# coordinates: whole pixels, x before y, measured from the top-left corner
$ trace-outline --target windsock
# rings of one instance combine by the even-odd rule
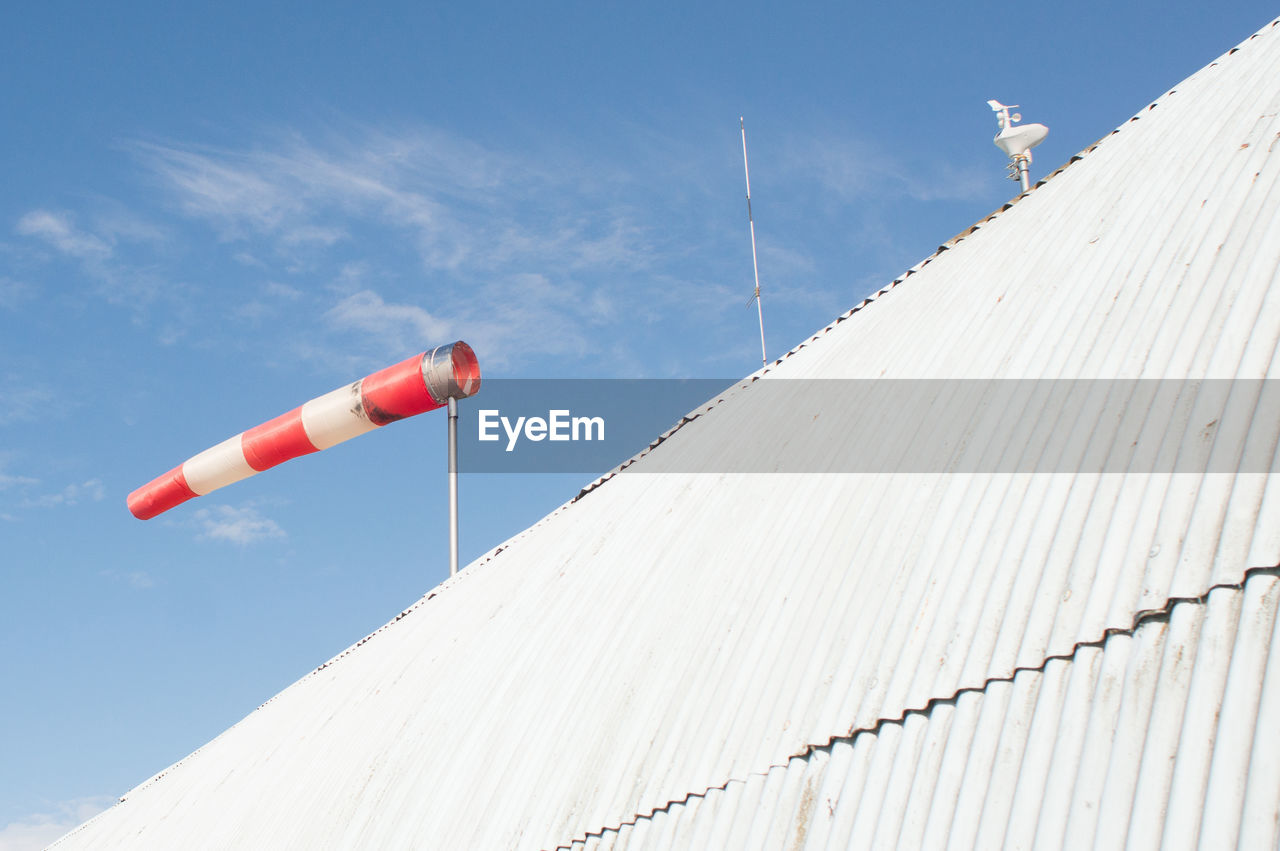
[[[466,398],[478,392],[482,377],[472,347],[460,341],[422,353],[312,400],[283,415],[263,423],[202,452],[130,494],[127,501],[131,514],[145,521],[184,502],[258,473],[295,457],[322,450],[389,423],[447,405],[449,398]]]

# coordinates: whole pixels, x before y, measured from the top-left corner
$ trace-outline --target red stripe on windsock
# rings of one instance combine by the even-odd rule
[[[148,520],[198,495],[187,485],[181,465],[131,493],[126,500],[130,511],[137,519]]]
[[[361,381],[361,393],[364,410],[370,421],[378,426],[441,407],[445,404],[433,398],[427,388],[422,375],[422,354],[369,375]]]
[[[296,457],[318,451],[308,438],[302,421],[301,406],[292,411],[245,431],[242,435],[241,447],[245,460],[254,471],[262,471]]]

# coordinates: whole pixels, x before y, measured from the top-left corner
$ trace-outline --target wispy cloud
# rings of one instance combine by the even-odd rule
[[[13,423],[35,421],[47,416],[56,396],[50,388],[25,376],[8,375],[0,377],[0,397],[4,397],[5,403],[0,409],[0,426],[8,425]]]
[[[555,279],[538,273],[519,273],[493,280],[478,289],[472,306],[464,310],[459,320],[479,348],[488,354],[490,362],[499,365],[536,355],[564,355],[585,356],[591,349],[590,338],[615,311],[607,288],[590,293],[580,284],[568,278]]]
[[[855,137],[827,138],[796,140],[790,143],[786,157],[785,173],[791,176],[819,181],[829,195],[847,202],[906,197],[918,201],[969,200],[983,198],[990,190],[989,170],[970,166],[958,166],[950,162],[913,163],[897,153],[866,140]]]
[[[40,483],[37,478],[7,473],[6,469],[16,456],[14,452],[0,451],[0,491],[17,487],[25,487]]]
[[[158,245],[173,239],[169,229],[156,224],[143,218],[118,202],[101,197],[98,201],[98,209],[89,217],[92,223],[90,229],[96,237],[109,243],[113,248],[124,243],[142,243]]]
[[[34,813],[11,822],[0,829],[0,851],[33,851],[44,848],[73,829],[115,803],[115,799],[107,796],[98,796],[71,800],[51,805],[45,811]]]
[[[26,282],[0,276],[0,309],[13,309],[33,298],[36,289]]]
[[[745,234],[725,225],[726,195],[740,193],[740,163],[731,144],[726,162],[685,138],[643,139],[638,147],[589,160],[560,141],[538,154],[496,149],[428,126],[386,131],[350,123],[329,132],[274,134],[242,147],[224,148],[179,142],[137,142],[130,149],[160,187],[170,208],[213,229],[238,264],[284,281],[317,280],[288,311],[260,290],[225,313],[257,323],[300,317],[287,349],[335,361],[363,361],[458,336],[483,346],[486,365],[522,367],[541,355],[567,356],[580,367],[592,352],[617,352],[615,360],[631,362],[622,350],[648,348],[657,328],[710,335],[750,294],[750,265],[725,263],[745,258]],[[813,243],[855,227],[868,198],[907,203],[971,197],[987,183],[961,166],[920,166],[869,139],[805,139],[785,143],[771,180],[785,184],[805,222],[789,221],[790,240],[777,229],[761,243],[764,287],[809,314],[848,304],[847,271]],[[859,250],[887,254],[893,249],[859,241]],[[318,320],[325,338],[302,324]]]
[[[125,243],[158,243],[163,240],[163,231],[113,204],[107,212],[89,216],[93,221],[91,226],[80,225],[77,217],[68,212],[39,208],[29,211],[20,218],[15,227],[17,233],[54,250],[60,256],[76,263],[85,277],[94,282],[96,295],[111,303],[128,307],[136,312],[166,292],[176,297],[182,288],[162,279],[149,262],[139,264],[121,255],[120,247]]]
[[[112,569],[100,571],[100,575],[114,581],[123,582],[136,589],[143,590],[155,587],[155,580],[145,571],[119,571]]]
[[[135,147],[142,160],[170,191],[185,214],[212,222],[226,240],[269,238],[281,253],[306,245],[328,246],[348,237],[347,221],[365,218],[413,235],[423,261],[433,268],[455,267],[474,252],[477,242],[465,220],[467,210],[484,201],[498,181],[496,159],[478,148],[439,133],[421,132],[397,137],[365,131],[353,139],[334,139],[324,148],[293,136],[272,148],[232,151],[190,146],[141,143]]]
[[[200,529],[197,539],[219,541],[243,545],[271,539],[281,539],[287,537],[285,531],[273,520],[264,516],[251,506],[234,507],[224,504],[200,509],[193,514],[195,522]]]
[[[147,164],[175,190],[182,209],[190,215],[218,221],[231,228],[225,235],[231,239],[239,234],[234,229],[246,224],[261,230],[274,230],[287,218],[305,212],[304,199],[288,190],[283,182],[269,174],[262,163],[255,164],[243,157],[213,155],[190,149],[141,143],[138,149]]]
[[[245,264],[260,265],[265,257],[292,258],[299,251],[320,252],[342,243],[345,257],[320,315],[328,329],[361,347],[376,339],[379,351],[405,351],[459,335],[485,343],[487,364],[504,363],[535,352],[585,351],[585,329],[634,316],[655,295],[627,285],[663,254],[630,207],[618,201],[617,175],[598,180],[580,163],[545,164],[494,150],[428,127],[394,134],[362,128],[312,141],[292,135],[244,151],[176,144],[140,143],[133,149],[184,214],[211,223],[222,239],[246,245],[236,256]],[[264,295],[244,302],[235,314],[254,321],[274,314]],[[403,280],[404,263],[394,255],[407,251],[427,275],[421,283]]]
[[[12,459],[18,457],[13,453],[0,451],[0,492],[13,491],[6,499],[6,508],[17,509],[49,509],[73,506],[86,502],[97,502],[105,498],[106,490],[101,479],[93,478],[83,482],[69,484],[56,492],[39,493],[48,488],[40,478],[8,472]],[[11,513],[5,513],[0,518],[12,522],[18,519]]]
[[[85,501],[101,501],[105,496],[105,489],[101,480],[95,478],[78,484],[74,483],[68,485],[59,492],[26,499],[23,503],[23,507],[30,508],[52,508],[66,506],[73,506]]]
[[[4,490],[11,487],[18,486],[22,486],[38,484],[38,479],[22,476],[17,476],[6,474],[0,471],[0,490]]]
[[[241,303],[232,310],[233,315],[254,322],[279,315],[285,306],[297,303],[303,296],[302,292],[290,286],[272,281],[263,286],[256,296]]]
[[[294,301],[298,300],[303,294],[297,289],[282,283],[273,281],[266,284],[264,288],[264,294],[270,297],[281,300]]]
[[[562,163],[559,168],[491,149],[436,129],[420,128],[396,134],[360,128],[316,142],[291,135],[268,146],[239,151],[178,144],[138,143],[134,150],[186,214],[212,222],[226,240],[270,239],[281,249],[301,243],[333,244],[350,236],[350,223],[363,220],[408,234],[423,263],[430,269],[492,268],[518,258],[551,257],[592,264],[639,259],[643,244],[638,226],[607,191],[593,183],[580,164]],[[528,216],[524,206],[536,202],[538,215]]]
[[[292,229],[281,235],[282,244],[290,246],[314,244],[328,246],[347,238],[348,234],[343,229],[336,227],[314,226],[301,226]]]
[[[27,213],[19,220],[16,229],[19,234],[37,238],[69,257],[84,260],[100,260],[111,256],[113,252],[112,246],[106,241],[77,227],[69,214],[37,209]]]
[[[377,293],[370,290],[362,290],[343,299],[326,313],[325,317],[334,328],[361,332],[370,335],[395,340],[394,349],[415,348],[422,345],[421,341],[444,340],[450,335],[450,323],[434,316],[425,309],[417,305],[388,303]]]

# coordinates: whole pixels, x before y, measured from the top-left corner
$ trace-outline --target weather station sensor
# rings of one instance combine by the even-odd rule
[[[988,104],[996,114],[999,131],[992,141],[1010,158],[1008,179],[1020,181],[1023,193],[1029,190],[1029,166],[1032,160],[1031,149],[1042,142],[1048,136],[1048,127],[1038,123],[1018,125],[1022,118],[1020,113],[1009,114],[1017,105],[1005,105],[995,100],[989,100]]]

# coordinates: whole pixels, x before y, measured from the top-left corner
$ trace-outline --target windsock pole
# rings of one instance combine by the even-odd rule
[[[481,379],[477,358],[470,346],[460,340],[420,354],[308,402],[290,412],[258,425],[197,455],[130,494],[127,501],[130,512],[139,519],[147,520],[197,496],[201,496],[296,457],[328,448],[388,423],[447,405],[456,417],[456,399],[472,396],[479,390]],[[450,448],[451,508],[456,515],[456,436]],[[451,529],[451,570],[456,570],[456,522]],[[451,425],[456,431],[456,420],[451,418]]]
[[[450,577],[457,574],[459,560],[459,539],[458,530],[459,522],[458,489],[457,438],[458,413],[456,398],[450,395],[447,402],[448,426],[448,457],[450,548]]]

